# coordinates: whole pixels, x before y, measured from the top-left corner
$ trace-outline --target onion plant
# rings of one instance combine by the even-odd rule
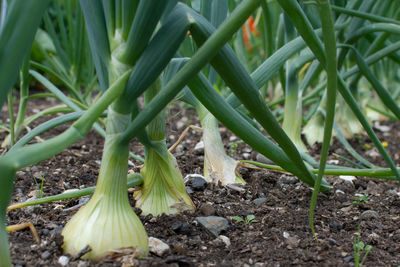
[[[108,108],[106,139],[97,187],[90,201],[72,218],[63,231],[65,252],[75,254],[88,245],[92,250],[84,257],[97,260],[113,250],[122,247],[136,247],[144,256],[148,250],[146,234],[140,222],[129,206],[126,189],[126,182],[129,141],[137,135],[143,142],[154,146],[141,126],[134,122],[145,118],[143,127],[150,122],[172,97],[170,90],[178,92],[182,87],[184,81],[197,73],[228,39],[234,33],[257,6],[259,1],[247,1],[240,6],[214,36],[210,38],[187,65],[190,71],[183,70],[166,87],[167,94],[158,93],[157,97],[166,100],[165,104],[150,108],[150,114],[144,110],[132,121],[132,107],[137,93],[141,93],[153,82],[176,51],[180,43],[186,35],[190,20],[186,13],[180,12],[186,6],[179,4],[171,14],[187,22],[176,32],[178,24],[175,19],[166,22],[147,45],[162,15],[167,16],[169,11],[174,7],[175,2],[142,1],[137,5],[129,1],[119,2],[125,4],[124,9],[112,2],[93,2],[84,0],[80,2],[85,17],[89,40],[100,84],[104,91],[101,97],[66,131],[60,135],[38,144],[24,146],[11,151],[1,158],[3,188],[9,192],[5,195],[1,205],[6,205],[8,200],[16,170],[33,164],[56,154],[83,137],[106,108]],[[5,232],[2,232],[2,251],[4,258],[9,259]],[[139,76],[140,80],[134,77],[144,71],[151,73],[150,77]],[[171,34],[178,39],[174,42],[168,41]],[[149,55],[154,56],[151,63],[147,61]],[[144,58],[136,63],[142,54]],[[136,62],[135,72],[131,71]],[[93,222],[103,220],[103,224]],[[123,225],[125,233],[121,235]],[[148,68],[141,68],[144,63]],[[40,156],[36,156],[40,150]],[[130,229],[129,234],[125,230]],[[136,14],[132,13],[136,9]],[[165,56],[160,58],[160,54]]]
[[[143,258],[148,252],[147,235],[139,219],[130,206],[127,192],[129,144],[135,137],[144,145],[146,157],[141,172],[143,183],[135,194],[136,204],[146,214],[168,214],[195,209],[186,192],[176,160],[166,147],[164,108],[176,97],[188,102],[196,108],[202,127],[205,146],[205,175],[213,181],[224,185],[241,181],[235,172],[238,162],[226,155],[218,128],[219,121],[254,149],[278,164],[266,167],[289,171],[314,188],[310,210],[310,226],[314,234],[313,219],[318,191],[331,188],[323,178],[324,174],[348,174],[399,179],[400,173],[375,134],[355,97],[363,76],[371,85],[371,89],[394,116],[400,119],[400,112],[394,92],[397,88],[389,87],[380,79],[398,79],[396,72],[387,77],[381,72],[374,72],[372,65],[392,66],[399,63],[400,42],[395,37],[400,31],[396,12],[385,18],[384,9],[372,1],[347,1],[344,8],[333,5],[327,0],[310,1],[299,4],[297,0],[279,0],[273,3],[257,0],[246,0],[230,10],[228,1],[200,1],[200,12],[177,0],[97,1],[85,0],[53,3],[44,18],[44,32],[39,33],[37,39],[50,37],[53,45],[38,47],[45,60],[30,62],[28,53],[41,18],[49,1],[36,2],[1,1],[0,32],[0,50],[5,56],[0,58],[0,105],[4,102],[21,66],[21,108],[15,124],[10,119],[10,150],[0,158],[0,250],[1,266],[11,266],[7,242],[5,212],[11,195],[16,171],[51,157],[81,139],[93,128],[106,136],[97,186],[89,202],[72,217],[63,230],[64,252],[76,255],[88,245],[91,251],[83,256],[96,262],[121,247],[133,247]],[[337,90],[387,162],[389,168],[377,168],[365,160],[361,162],[371,169],[360,169],[326,165],[333,127],[341,137],[340,121],[334,122]],[[16,134],[25,111],[28,74],[43,84],[64,105],[50,108],[48,112],[69,112],[44,123],[14,143]],[[322,149],[319,163],[310,157],[300,139],[301,128],[304,120],[310,125],[314,111],[323,129]],[[260,21],[261,49],[252,50],[269,57],[264,60],[253,54],[248,44],[257,44],[258,40],[241,40],[243,33],[251,33],[249,18]],[[50,128],[74,120],[66,131],[41,143],[27,144],[31,139]],[[279,80],[284,91],[285,99],[269,102],[268,82],[276,88]],[[98,81],[101,91],[94,99],[90,92]],[[279,124],[276,114],[283,114],[283,129]],[[386,7],[397,8],[399,4],[386,2]],[[67,87],[69,96],[59,89],[59,85]],[[139,103],[144,93],[145,106],[142,110]],[[16,53],[3,53],[12,47]],[[284,103],[284,111],[278,109],[280,103]],[[22,43],[15,35],[23,36]],[[60,26],[53,26],[54,18]],[[352,155],[360,157],[353,149]]]

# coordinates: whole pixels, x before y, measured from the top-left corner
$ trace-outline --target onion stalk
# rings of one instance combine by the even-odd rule
[[[97,261],[117,249],[127,247],[133,247],[139,250],[140,256],[145,256],[148,252],[147,234],[141,222],[132,209],[129,203],[127,192],[127,170],[128,164],[129,146],[122,146],[118,144],[118,140],[122,133],[126,128],[130,120],[130,115],[117,113],[110,107],[107,119],[107,132],[98,182],[93,196],[87,204],[78,211],[66,225],[62,232],[64,239],[63,249],[65,253],[76,255],[87,246],[92,250],[83,256],[83,258]]]
[[[185,210],[194,210],[194,205],[186,191],[182,175],[180,171],[175,158],[167,149],[165,138],[165,116],[164,112],[160,112],[147,127],[148,133],[154,147],[149,146],[145,146],[145,162],[141,170],[144,180],[143,184],[139,190],[135,192],[136,207],[139,207],[144,215],[151,214],[156,216],[164,213],[169,214],[179,213]],[[157,79],[155,83],[145,92],[145,103],[149,103],[153,98],[161,89],[161,80]]]
[[[200,122],[203,130],[204,154],[204,176],[207,181],[216,184],[220,182],[223,186],[236,183],[245,184],[245,182],[237,170],[239,162],[227,155],[220,135],[217,119],[199,102],[196,108],[200,118]]]

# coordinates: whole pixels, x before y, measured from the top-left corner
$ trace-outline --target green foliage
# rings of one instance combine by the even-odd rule
[[[354,263],[356,267],[362,267],[366,260],[366,258],[368,254],[372,249],[373,247],[370,245],[365,245],[360,239],[360,230],[358,227],[358,231],[355,236],[353,245],[354,253]]]
[[[238,216],[234,216],[233,215],[232,220],[239,222],[241,222],[247,225],[249,224],[256,223],[259,221],[255,219],[255,215],[250,214],[245,217]]]

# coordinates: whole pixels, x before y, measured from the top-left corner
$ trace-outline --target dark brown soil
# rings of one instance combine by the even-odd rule
[[[146,259],[138,260],[129,255],[106,259],[96,264],[69,257],[69,266],[276,266],[354,266],[353,242],[358,230],[364,243],[371,245],[372,249],[366,259],[365,266],[400,266],[400,193],[400,183],[360,177],[350,183],[335,177],[326,177],[334,188],[329,192],[320,194],[315,217],[315,227],[319,242],[313,238],[308,223],[309,207],[312,190],[308,186],[286,174],[262,170],[240,169],[247,183],[243,192],[216,186],[191,194],[197,208],[195,212],[172,216],[140,217],[149,235],[161,239],[170,246],[171,251],[162,257],[150,254]],[[85,139],[58,155],[37,165],[18,171],[12,203],[24,201],[37,191],[39,178],[44,176],[43,195],[47,196],[60,193],[68,189],[94,186],[100,165],[103,139],[92,131]],[[9,211],[7,221],[9,225],[27,222],[33,223],[40,237],[40,245],[36,243],[29,229],[13,232],[9,236],[13,263],[17,266],[60,266],[58,260],[62,256],[60,232],[67,221],[78,209],[79,198]],[[201,135],[190,131],[176,156],[184,176],[193,173],[202,174],[203,155],[193,150]],[[229,228],[221,234],[229,238],[231,245],[227,246],[202,228],[194,219],[198,216],[204,216],[204,212],[227,218],[230,224]],[[176,105],[168,111],[169,125],[167,133],[172,144],[184,129],[177,130],[178,121],[187,118],[188,123],[197,123],[193,110],[184,111]],[[387,123],[392,129],[380,135],[381,140],[389,143],[388,149],[394,159],[399,160],[398,149],[400,143],[398,123]],[[240,160],[249,150],[247,146],[233,139],[229,131],[224,130],[222,134],[228,151]],[[350,140],[357,150],[379,166],[386,166],[380,156],[370,157],[363,145],[369,142],[367,137]],[[254,215],[257,222],[247,224],[232,220],[232,216],[243,216]],[[355,193],[368,195],[367,203],[353,204]],[[336,141],[330,151],[349,156]],[[65,125],[41,136],[47,138],[64,130]],[[141,146],[133,142],[132,151],[143,155]],[[186,223],[186,231],[173,231],[179,223]],[[266,198],[266,202],[257,205],[252,201],[258,198]],[[133,160],[132,164],[141,164]],[[236,142],[238,147],[231,145]]]

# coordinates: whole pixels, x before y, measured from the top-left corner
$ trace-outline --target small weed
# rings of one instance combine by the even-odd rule
[[[247,215],[245,218],[238,216],[233,216],[232,219],[233,220],[240,222],[242,222],[247,225],[248,224],[255,223],[259,221],[257,220],[256,220],[254,215],[250,214],[251,215]]]
[[[240,140],[239,141],[231,142],[229,142],[229,153],[231,157],[235,156],[235,155],[237,151],[238,146],[241,142],[242,143],[244,142]]]
[[[41,181],[40,186],[36,178],[34,176],[33,178],[36,185],[37,194],[38,198],[42,198],[43,196],[43,188],[45,179],[43,175]]]
[[[367,203],[368,199],[368,194],[364,194],[362,195],[358,195],[354,196],[354,199],[352,203],[355,205],[360,205],[362,203]]]
[[[358,226],[358,231],[354,240],[354,245],[353,243],[354,251],[354,259],[355,267],[361,267],[364,263],[369,252],[371,251],[372,247],[371,245],[366,245],[361,241],[360,240],[360,229]],[[364,250],[365,251],[364,255],[361,260],[361,263],[360,260],[361,254]]]

